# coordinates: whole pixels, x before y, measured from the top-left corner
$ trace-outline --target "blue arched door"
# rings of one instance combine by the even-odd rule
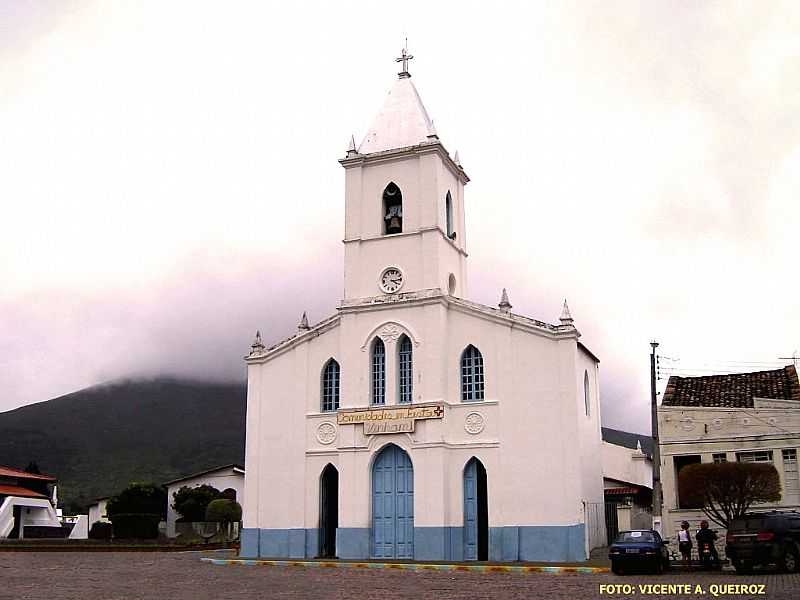
[[[467,464],[464,469],[464,560],[488,560],[488,515],[486,470],[478,459],[473,457]]]
[[[394,445],[390,444],[384,448],[376,458],[373,466],[372,479],[372,557],[377,558],[413,558],[414,553],[413,544],[414,525],[413,466],[406,452]]]

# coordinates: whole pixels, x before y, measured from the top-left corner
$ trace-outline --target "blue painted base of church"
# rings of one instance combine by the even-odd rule
[[[519,526],[489,527],[488,546],[489,560],[496,562],[580,562],[585,561],[585,532],[583,523],[569,526]],[[319,541],[319,529],[258,529],[248,528],[241,531],[241,556],[247,558],[313,558],[318,555]],[[414,560],[425,561],[460,561],[464,560],[462,527],[414,527]],[[367,559],[371,558],[370,530],[366,528],[338,528],[336,537],[337,557],[343,559]]]

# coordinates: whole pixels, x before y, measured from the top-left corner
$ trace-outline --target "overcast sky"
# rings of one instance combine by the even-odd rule
[[[585,342],[600,358],[604,425],[649,431],[649,340],[656,337],[681,370],[770,366],[800,347],[797,227],[800,222],[800,8],[796,1],[749,2],[351,3],[5,1],[0,10],[0,411],[46,399],[117,377],[166,373],[207,378],[244,378],[243,357],[258,327],[270,342],[292,333],[303,308],[314,322],[334,312],[342,290],[343,170],[338,163],[352,133],[360,140],[396,76],[395,58],[408,35],[413,79],[448,151],[458,150],[472,181],[466,189],[471,299],[494,306],[506,286],[515,312],[556,323],[565,296]]]

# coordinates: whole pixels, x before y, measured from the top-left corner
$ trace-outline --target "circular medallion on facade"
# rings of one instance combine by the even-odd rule
[[[694,422],[692,418],[687,416],[682,419],[681,420],[681,428],[687,431],[691,431],[695,426]]]
[[[484,429],[485,421],[483,415],[477,412],[473,412],[466,415],[464,427],[467,432],[474,435],[481,433]]]
[[[751,419],[746,417],[742,419],[742,425],[744,425],[746,426],[751,424]]]
[[[777,424],[777,418],[775,417],[769,417],[768,420],[768,424],[772,426],[776,426]]]
[[[335,440],[336,436],[336,427],[330,422],[324,422],[318,426],[316,436],[320,443],[326,445],[331,444]]]
[[[712,426],[716,429],[721,429],[722,427],[722,423],[723,423],[721,418],[714,418],[712,421]]]

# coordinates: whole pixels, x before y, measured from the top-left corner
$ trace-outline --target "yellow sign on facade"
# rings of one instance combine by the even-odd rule
[[[366,409],[358,410],[342,410],[337,415],[337,421],[339,425],[364,423],[364,433],[368,435],[376,434],[410,432],[414,431],[414,424],[416,420],[431,419],[441,419],[445,413],[442,405],[429,405],[425,406],[416,406]]]

